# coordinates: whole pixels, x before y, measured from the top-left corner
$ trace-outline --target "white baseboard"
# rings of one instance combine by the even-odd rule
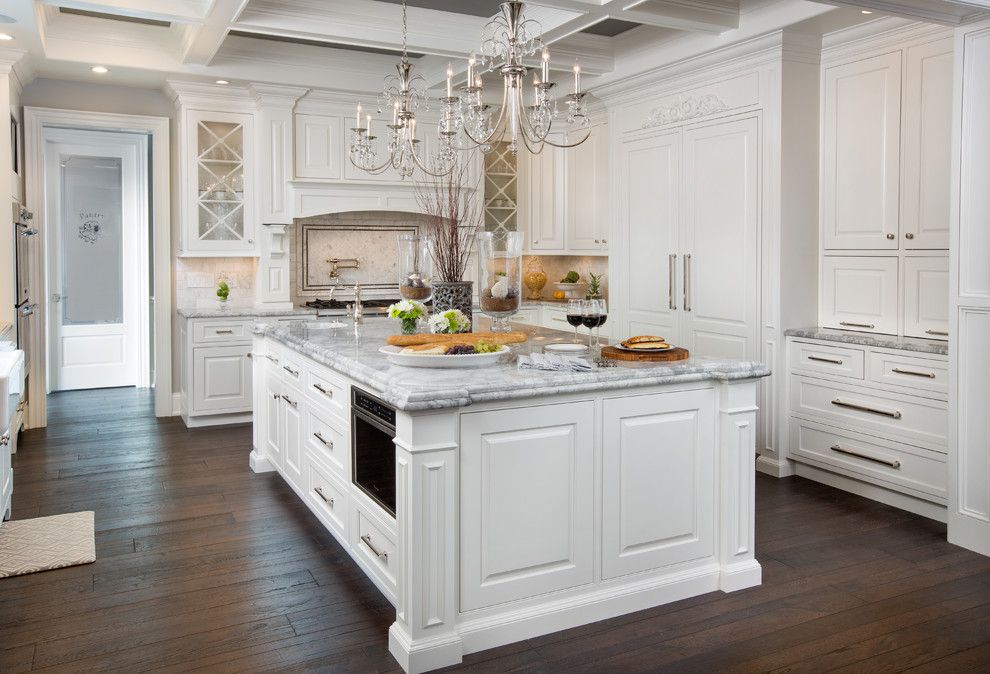
[[[172,395],[172,416],[180,416],[183,410],[182,407],[182,394],[175,391]]]
[[[183,421],[188,428],[198,428],[238,424],[251,423],[253,419],[252,412],[245,413],[223,414],[206,416],[190,417],[184,414],[180,415]]]
[[[276,470],[276,468],[267,457],[265,457],[253,449],[249,456],[249,465],[254,473],[261,473],[272,472]]]
[[[756,458],[756,470],[763,473],[779,478],[788,477],[795,474],[794,469],[794,463],[786,459],[782,460],[762,454]]]

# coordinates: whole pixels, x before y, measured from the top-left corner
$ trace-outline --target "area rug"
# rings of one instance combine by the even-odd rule
[[[94,511],[84,511],[31,519],[5,522],[0,526],[0,578],[10,577],[95,562]]]

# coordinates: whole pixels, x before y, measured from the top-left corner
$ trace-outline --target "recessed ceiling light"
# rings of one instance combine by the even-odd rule
[[[91,69],[92,72],[99,74],[104,74],[109,72],[107,67],[101,66],[93,66]]]
[[[229,81],[223,79],[219,79],[215,81],[216,84],[221,85],[225,85],[229,84]]]
[[[14,40],[14,37],[6,33],[0,33],[0,41],[7,41]]]
[[[9,24],[16,23],[16,19],[10,16],[0,14],[0,23]]]
[[[873,12],[871,10],[867,10],[863,9],[865,10],[861,10],[861,13],[865,15],[871,15]]]

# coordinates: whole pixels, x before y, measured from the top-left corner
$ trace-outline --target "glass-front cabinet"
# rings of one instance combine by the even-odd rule
[[[248,256],[256,254],[254,212],[252,126],[252,116],[248,114],[185,110],[184,151],[182,159],[185,178],[182,256]]]

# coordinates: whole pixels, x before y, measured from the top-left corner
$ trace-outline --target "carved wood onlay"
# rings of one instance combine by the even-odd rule
[[[729,106],[715,94],[707,94],[700,96],[693,96],[681,97],[675,102],[664,104],[656,107],[649,113],[641,128],[652,128],[710,115],[726,110]]]

